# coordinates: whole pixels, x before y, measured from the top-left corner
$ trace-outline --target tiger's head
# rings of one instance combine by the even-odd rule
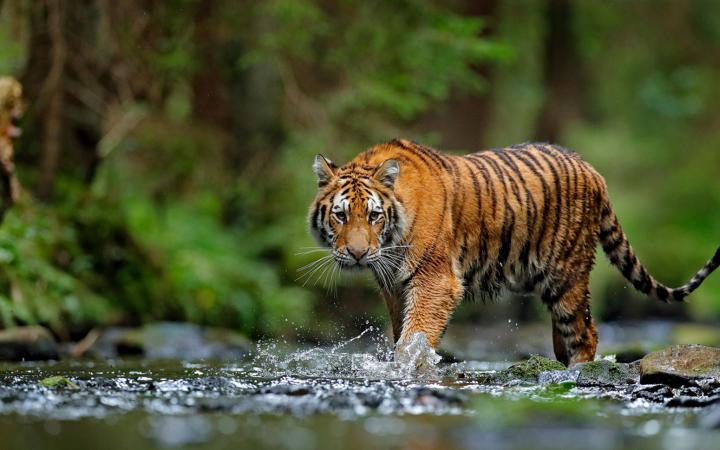
[[[337,263],[344,268],[376,267],[393,256],[391,251],[401,247],[397,245],[401,238],[404,225],[404,212],[395,192],[395,184],[400,172],[400,166],[396,160],[390,159],[376,166],[366,166],[353,163],[338,167],[321,155],[316,155],[312,169],[317,177],[319,191],[310,209],[309,222],[311,232],[320,244],[330,248]]]

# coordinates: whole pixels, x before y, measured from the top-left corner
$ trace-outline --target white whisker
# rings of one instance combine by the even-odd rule
[[[326,255],[299,268],[296,270],[299,272],[310,269],[311,268],[316,264],[333,257],[333,255]]]
[[[316,249],[303,250],[293,254],[296,256],[301,255],[305,255],[315,253],[331,251],[327,248],[318,248]]]

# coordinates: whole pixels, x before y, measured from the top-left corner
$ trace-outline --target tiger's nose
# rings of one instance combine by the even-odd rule
[[[361,248],[347,247],[347,252],[357,260],[355,261],[360,261],[367,253],[369,249],[367,248]]]

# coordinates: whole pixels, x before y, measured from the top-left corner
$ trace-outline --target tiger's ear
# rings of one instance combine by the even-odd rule
[[[320,187],[325,186],[334,177],[335,173],[335,169],[337,169],[333,162],[327,159],[323,156],[318,153],[315,157],[314,162],[312,167],[314,172],[317,177],[318,185]]]
[[[392,159],[389,159],[380,164],[377,168],[374,174],[374,178],[389,188],[393,188],[396,180],[400,172],[400,167],[397,161]]]

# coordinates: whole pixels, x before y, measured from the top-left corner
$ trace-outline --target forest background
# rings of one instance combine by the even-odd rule
[[[528,141],[547,141],[575,149],[606,177],[614,207],[639,256],[657,278],[670,285],[683,284],[720,245],[720,2],[710,0],[611,1],[529,0],[524,1],[234,0],[0,0],[0,75],[13,75],[23,83],[27,108],[15,150],[22,195],[0,225],[0,328],[30,323],[46,325],[61,339],[79,339],[93,327],[170,320],[231,327],[255,338],[270,336],[317,340],[385,321],[384,306],[368,276],[344,276],[336,290],[297,280],[297,269],[318,257],[301,250],[313,244],[306,230],[306,212],[317,187],[310,166],[316,152],[342,163],[369,146],[397,137],[409,138],[456,154]],[[595,315],[603,321],[657,318],[714,321],[720,319],[720,276],[711,277],[686,305],[666,305],[641,297],[600,256],[592,281]],[[464,304],[454,321],[478,326],[496,321],[543,319],[545,314],[538,300],[508,298],[494,305]]]

